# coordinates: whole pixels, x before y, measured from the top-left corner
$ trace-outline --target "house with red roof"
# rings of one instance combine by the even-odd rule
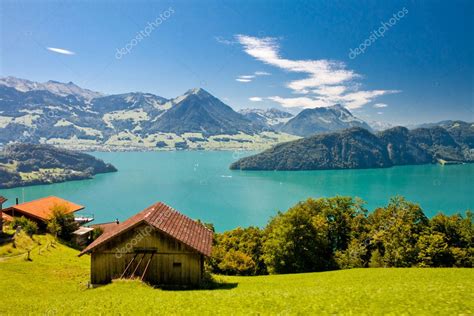
[[[184,215],[163,203],[159,202],[147,208],[123,222],[110,225],[98,238],[82,251],[79,255],[91,254],[91,284],[104,284],[118,278],[137,278],[151,284],[160,285],[198,285],[204,274],[204,258],[211,255],[213,236],[213,232],[201,223]]]
[[[23,203],[17,204],[3,210],[3,213],[9,216],[14,217],[25,217],[31,220],[36,222],[41,227],[45,227],[48,220],[49,220],[53,217],[54,209],[57,207],[61,207],[61,210],[65,211],[66,214],[74,213],[84,209],[84,206],[80,205],[74,203],[58,197],[54,196],[50,196]]]

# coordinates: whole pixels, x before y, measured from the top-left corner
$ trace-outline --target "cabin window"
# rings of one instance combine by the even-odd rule
[[[174,262],[173,265],[174,268],[180,268],[182,266],[181,262]]]

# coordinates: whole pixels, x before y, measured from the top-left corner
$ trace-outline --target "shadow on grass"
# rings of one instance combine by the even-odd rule
[[[157,285],[151,284],[145,281],[140,281],[138,277],[136,278],[113,279],[111,283],[118,283],[135,282],[140,283],[155,289],[160,289],[166,291],[180,291],[213,290],[230,290],[236,288],[239,284],[235,282],[227,282],[223,280],[217,280],[211,276],[205,276],[199,285],[173,285],[159,284]],[[105,286],[108,284],[88,284],[87,288],[93,289],[99,287]]]
[[[10,243],[13,239],[13,234],[9,234],[2,232],[0,232],[0,246],[4,245],[5,244]]]
[[[192,291],[201,290],[230,290],[235,288],[239,285],[237,284],[239,283],[218,281],[214,281],[211,283],[204,283],[198,286],[194,286],[174,285],[164,285],[154,287],[157,288],[167,291],[183,291],[194,290]]]

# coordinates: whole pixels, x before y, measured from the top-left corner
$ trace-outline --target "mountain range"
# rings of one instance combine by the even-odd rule
[[[315,135],[294,141],[277,145],[259,154],[240,159],[231,165],[230,169],[253,170],[306,170],[329,169],[378,168],[389,167],[397,165],[424,164],[440,162],[441,163],[453,163],[474,162],[474,124],[460,121],[455,121],[443,127],[439,126],[410,130],[404,127],[396,127],[374,134],[364,128],[356,127],[337,132],[333,132]]]
[[[51,144],[74,149],[95,150],[137,150],[190,148],[195,149],[261,149],[282,141],[295,140],[296,136],[285,134],[249,119],[203,89],[192,89],[180,96],[170,99],[148,93],[137,92],[109,95],[82,88],[71,82],[61,83],[54,81],[39,83],[14,77],[0,78],[0,145],[12,142],[21,142]]]
[[[359,127],[372,130],[368,124],[355,116],[347,109],[340,105],[324,108],[306,109],[295,115],[276,109],[248,109],[237,112],[217,98],[201,88],[192,89],[173,99],[169,99],[149,93],[136,92],[108,95],[80,87],[72,82],[62,83],[52,80],[42,83],[12,77],[0,78],[0,145],[15,142],[50,144],[73,149],[92,150],[140,150],[163,149],[241,149],[254,150],[267,148],[280,142],[289,141],[319,133],[335,131],[353,127]]]

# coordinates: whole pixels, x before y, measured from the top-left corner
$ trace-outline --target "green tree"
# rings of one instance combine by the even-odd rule
[[[423,267],[447,267],[452,266],[453,262],[452,256],[450,252],[446,238],[444,234],[437,232],[428,233],[421,235],[417,243],[418,251],[418,255],[419,265]]]
[[[240,228],[241,227],[219,234],[215,234],[214,241],[213,253],[208,263],[212,271],[216,273],[231,274],[240,274],[251,275],[266,274],[266,267],[261,257],[262,249],[263,234],[262,230],[256,227]],[[237,263],[242,263],[241,267],[237,269]]]
[[[430,229],[432,234],[442,234],[447,245],[449,255],[443,257],[443,262],[438,263],[442,266],[449,266],[453,265],[459,267],[472,267],[473,265],[474,229],[473,222],[473,213],[467,210],[465,218],[459,214],[455,214],[450,216],[440,213],[433,217],[430,221]]]
[[[365,213],[360,202],[348,197],[332,197],[334,198],[309,199],[294,206],[285,213],[280,213],[270,221],[266,229],[266,236],[263,248],[263,257],[270,273],[287,273],[319,271],[337,268],[334,258],[334,252],[346,250],[353,236],[353,231],[360,229],[360,225]]]
[[[418,259],[417,252],[417,241],[420,236],[428,227],[428,220],[419,206],[419,205],[406,201],[403,197],[396,197],[391,199],[389,203],[386,207],[376,209],[368,218],[370,245],[372,251],[377,250],[382,257],[385,266],[392,267],[408,267],[416,264]]]
[[[74,215],[67,212],[69,211],[67,206],[62,204],[53,206],[52,210],[53,214],[52,218],[48,222],[47,227],[48,231],[56,237],[67,241],[71,240],[72,233],[79,228],[78,224],[74,219]]]

